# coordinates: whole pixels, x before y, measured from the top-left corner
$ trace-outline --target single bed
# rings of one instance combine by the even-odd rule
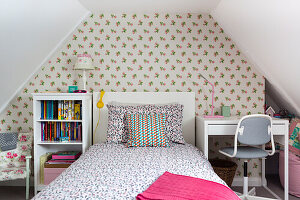
[[[176,174],[185,175],[204,179],[226,185],[214,172],[210,164],[200,151],[193,146],[195,143],[195,98],[194,93],[118,93],[107,93],[103,99],[104,103],[111,101],[121,100],[122,102],[147,103],[166,103],[177,102],[184,105],[183,120],[183,133],[184,139],[189,143],[183,144],[172,143],[169,147],[133,147],[129,148],[122,144],[114,144],[102,143],[105,141],[107,125],[107,109],[101,110],[100,128],[96,134],[98,143],[94,145],[56,179],[43,190],[34,197],[34,199],[134,199],[140,193],[144,191],[160,176],[166,171]],[[100,112],[94,106],[94,124],[96,124],[98,117],[97,112]],[[94,104],[96,104],[99,97],[99,93],[94,93]]]
[[[118,199],[134,199],[137,195],[145,190],[160,176],[166,171],[177,174],[185,175],[204,179],[220,183],[225,184],[214,172],[210,164],[196,148],[189,144],[184,145],[180,144],[173,144],[170,148],[158,147],[152,147],[128,148],[121,144],[107,144],[103,143],[94,145],[83,155],[54,181],[34,197],[34,199]]]

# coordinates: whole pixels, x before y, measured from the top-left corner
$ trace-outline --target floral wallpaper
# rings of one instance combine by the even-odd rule
[[[265,93],[264,95],[265,83],[264,77],[249,63],[247,59],[212,17],[206,14],[178,14],[154,13],[152,14],[93,14],[83,21],[69,37],[63,46],[52,57],[30,80],[23,89],[21,93],[17,96],[0,116],[0,132],[15,131],[32,131],[32,98],[31,93],[49,91],[59,91],[66,92],[69,85],[78,85],[82,90],[82,72],[73,70],[77,55],[84,53],[91,54],[94,60],[95,70],[88,71],[87,85],[89,92],[104,90],[117,92],[148,91],[164,92],[173,91],[190,91],[196,93],[196,115],[208,114],[211,106],[211,86],[199,75],[201,74],[211,81],[215,87],[215,113],[220,115],[220,109],[223,104],[231,107],[231,114],[241,116],[247,114],[263,112]],[[230,139],[226,140],[216,138],[211,143],[212,148],[209,153],[214,156],[220,156],[215,152],[221,147],[230,145]],[[260,162],[253,159],[250,163],[253,168],[249,170],[250,176],[257,176],[260,172]],[[238,169],[237,175],[241,175],[241,164]]]

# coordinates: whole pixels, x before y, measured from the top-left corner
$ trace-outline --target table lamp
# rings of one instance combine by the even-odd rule
[[[79,54],[77,57],[77,61],[74,68],[76,70],[83,70],[83,83],[84,89],[86,92],[86,70],[93,70],[94,68],[92,59],[91,55],[87,54]]]
[[[204,118],[222,118],[225,116],[218,115],[214,115],[214,85],[209,81],[201,74],[200,73],[200,77],[204,78],[212,87],[212,102],[211,111],[211,115],[205,115]]]

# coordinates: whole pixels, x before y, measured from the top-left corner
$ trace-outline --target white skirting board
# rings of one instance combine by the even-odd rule
[[[5,181],[0,181],[0,187],[3,186],[24,186],[25,188],[26,184],[26,179],[24,178],[25,179],[20,179]],[[30,187],[33,187],[34,185],[34,178],[32,175],[30,178]]]
[[[250,177],[248,178],[249,184],[247,185],[251,186],[255,186],[258,187],[262,186],[261,177]],[[243,186],[243,177],[235,177],[233,181],[232,186]]]

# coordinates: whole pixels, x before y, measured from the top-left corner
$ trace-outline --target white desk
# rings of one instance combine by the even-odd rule
[[[240,118],[236,117],[223,118],[215,119],[211,118],[211,119],[200,117],[196,117],[196,145],[204,154],[208,158],[209,145],[208,144],[208,136],[234,136],[236,131],[237,125]],[[284,145],[285,163],[285,182],[284,180],[285,185],[284,198],[287,200],[288,198],[288,142],[289,124],[288,120],[276,119],[272,119],[272,132],[274,136],[274,141]],[[269,190],[267,187],[267,182],[265,176],[265,159],[262,159],[262,186]]]

